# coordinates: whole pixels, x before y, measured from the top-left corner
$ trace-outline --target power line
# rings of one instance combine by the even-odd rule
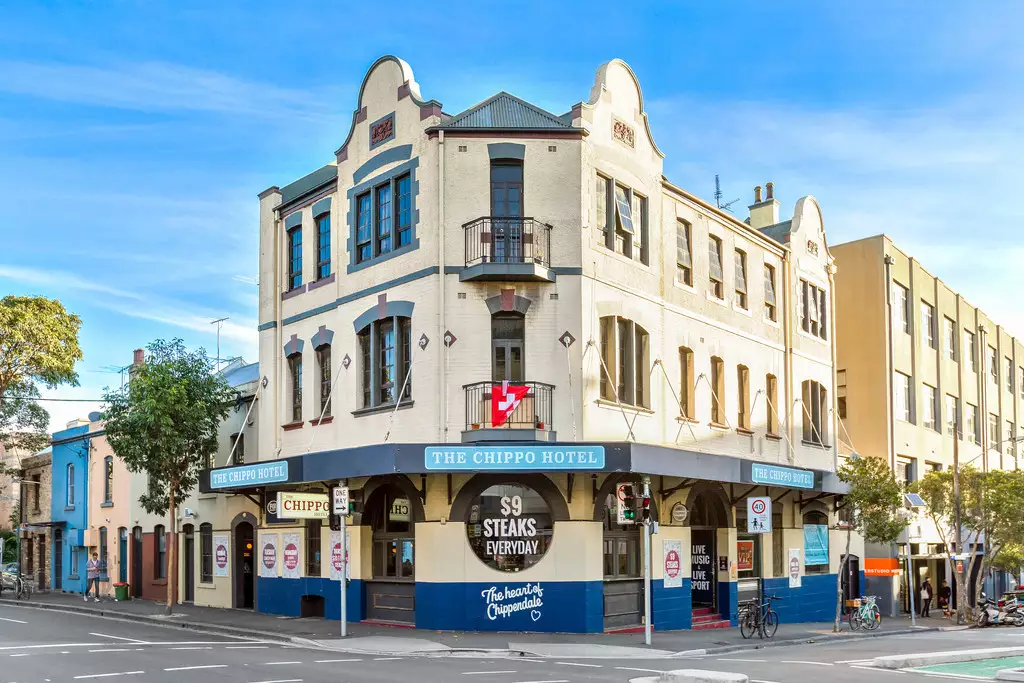
[[[106,399],[61,398],[31,397],[15,396],[0,396],[0,398],[7,400],[41,401],[64,402],[91,402],[102,403]]]

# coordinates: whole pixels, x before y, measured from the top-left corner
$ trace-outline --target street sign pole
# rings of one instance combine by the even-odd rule
[[[651,520],[647,519],[643,521],[644,567],[644,586],[645,644],[650,646],[652,642],[651,607]],[[647,500],[650,496],[650,477],[643,476],[643,497]]]
[[[349,512],[349,490],[347,485],[335,486],[332,492],[332,512],[340,517],[340,553],[341,557],[340,586],[340,608],[341,638],[347,637],[347,534],[346,518]]]

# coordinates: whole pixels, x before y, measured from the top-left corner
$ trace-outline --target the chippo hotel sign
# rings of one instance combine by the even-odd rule
[[[465,521],[468,544],[476,557],[495,572],[508,578],[537,564],[546,554],[552,542],[554,527],[552,510],[541,494],[512,475],[507,482],[488,487],[470,501]],[[571,471],[592,471],[604,468],[604,447],[545,447],[511,447],[425,448],[425,466],[427,470],[504,472]],[[479,590],[479,601],[468,606],[481,628],[499,630],[534,630],[550,628],[545,622],[545,586],[539,581],[517,582],[498,581]],[[557,620],[557,614],[548,620]]]

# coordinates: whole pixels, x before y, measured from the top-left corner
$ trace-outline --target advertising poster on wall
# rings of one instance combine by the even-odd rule
[[[739,540],[737,543],[737,571],[746,571],[754,569],[754,542],[751,540]]]
[[[300,578],[300,535],[296,533],[287,533],[282,535],[282,576],[285,578]]]
[[[788,565],[787,569],[790,588],[801,588],[801,564],[800,549],[791,547],[788,551]]]
[[[230,574],[228,568],[229,562],[229,536],[225,535],[217,535],[212,537],[213,547],[213,575],[216,577],[226,577]]]
[[[330,579],[333,581],[340,581],[342,560],[341,549],[341,531],[331,531],[331,550]],[[351,536],[346,534],[346,558],[350,558],[350,542]],[[346,578],[351,579],[351,568],[350,563],[346,565]]]
[[[260,577],[265,578],[277,578],[277,559],[278,534],[264,534],[261,536],[259,565],[260,567]]]
[[[664,558],[664,573],[663,584],[664,588],[682,588],[681,558],[681,540],[663,540]]]
[[[804,532],[804,546],[805,562],[806,566],[825,565],[829,564],[828,534],[828,525],[813,525],[805,524],[803,528]]]

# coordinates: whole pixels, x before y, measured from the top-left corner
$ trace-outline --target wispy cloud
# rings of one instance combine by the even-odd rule
[[[228,115],[267,118],[289,117],[310,120],[321,120],[331,116],[324,98],[309,92],[246,80],[215,71],[160,61],[112,64],[101,66],[48,62],[0,60],[0,92],[78,104],[148,112],[214,112]]]

